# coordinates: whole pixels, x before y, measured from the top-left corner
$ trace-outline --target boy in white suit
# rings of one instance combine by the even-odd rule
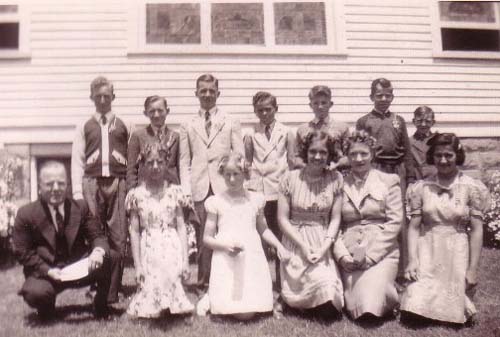
[[[197,78],[195,95],[199,99],[200,105],[199,111],[188,123],[181,125],[179,130],[180,138],[180,152],[181,180],[185,194],[191,196],[200,221],[200,226],[195,228],[196,232],[198,249],[198,285],[204,290],[208,287],[211,259],[211,251],[203,247],[202,240],[206,219],[206,212],[204,206],[205,200],[210,196],[224,191],[226,187],[224,179],[218,172],[218,166],[222,157],[233,151],[243,154],[243,145],[241,129],[239,121],[232,119],[217,107],[216,102],[220,94],[218,87],[218,81],[212,74],[205,74]]]
[[[264,213],[268,226],[277,238],[281,240],[281,232],[278,225],[277,214],[278,184],[281,178],[288,169],[293,169],[294,165],[295,155],[294,147],[295,143],[295,136],[291,129],[276,120],[275,115],[278,109],[276,97],[267,92],[259,91],[254,95],[253,100],[254,111],[260,121],[255,125],[251,133],[244,136],[245,156],[247,163],[251,166],[250,175],[250,179],[247,185],[248,189],[262,192],[266,198]],[[276,285],[278,290],[280,289],[279,268],[279,261],[276,264]]]

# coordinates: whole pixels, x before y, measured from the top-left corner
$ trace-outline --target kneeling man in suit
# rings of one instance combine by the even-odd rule
[[[57,294],[68,288],[82,287],[97,282],[97,293],[94,299],[94,315],[101,318],[108,315],[108,304],[115,301],[108,296],[112,274],[119,272],[120,260],[118,252],[111,251],[98,221],[91,213],[83,200],[75,201],[67,196],[67,173],[63,164],[56,161],[48,161],[42,165],[39,174],[39,199],[20,208],[16,217],[13,234],[14,250],[19,261],[24,267],[25,281],[20,292],[24,299],[29,305],[37,310],[41,319],[53,318],[55,311],[55,302]],[[79,279],[66,280],[61,269],[88,256],[88,274]]]

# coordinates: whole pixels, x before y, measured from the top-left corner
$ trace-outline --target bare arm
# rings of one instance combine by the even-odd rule
[[[341,193],[340,195],[336,197],[331,209],[331,216],[329,225],[320,251],[320,255],[323,256],[330,248],[335,241],[336,240],[340,225],[342,202],[343,198]]]
[[[407,247],[403,247],[403,249],[407,249],[408,255],[408,264],[405,268],[405,278],[411,281],[416,281],[419,276],[419,264],[417,250],[418,252],[418,247],[419,229],[421,222],[421,215],[413,215],[410,220],[408,225],[407,238]]]
[[[262,212],[257,215],[257,230],[264,240],[267,243],[276,249],[278,253],[280,260],[285,260],[289,258],[289,253],[268,227],[267,222],[263,213]]]
[[[477,270],[479,262],[481,252],[483,244],[483,222],[480,218],[476,217],[471,217],[470,226],[471,226],[471,230],[469,234],[469,263],[468,268],[466,274],[466,280],[467,288],[469,289],[473,287],[477,284]]]
[[[138,213],[135,211],[131,211],[129,216],[130,220],[130,226],[129,230],[132,255],[134,263],[136,276],[136,282],[139,283],[141,282],[144,276],[143,270],[141,262],[140,239],[140,219]]]

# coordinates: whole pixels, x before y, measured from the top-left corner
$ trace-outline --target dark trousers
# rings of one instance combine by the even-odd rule
[[[103,227],[102,229],[108,239],[111,249],[119,253],[122,261],[124,261],[126,250],[126,245],[128,230],[128,224],[126,218],[125,206],[126,186],[126,182],[124,178],[108,177],[101,177],[97,178],[89,177],[84,177],[82,183],[83,195],[91,213],[99,219]],[[110,296],[118,298],[118,292],[121,286],[123,271],[123,263],[120,263],[120,270],[111,278]]]
[[[268,227],[273,233],[277,239],[281,241],[282,233],[280,229],[278,224],[277,211],[277,207],[278,203],[277,200],[271,200],[266,202],[264,209],[264,214]],[[280,264],[279,258],[275,258],[275,263],[276,283],[275,285],[276,291],[281,292]],[[269,254],[269,248],[267,244],[263,242],[263,246],[267,249],[265,249],[266,254]]]
[[[52,312],[55,308],[56,295],[66,289],[84,287],[96,283],[97,285],[97,292],[95,302],[97,304],[105,305],[116,301],[116,298],[109,298],[109,292],[112,275],[119,271],[120,259],[119,254],[112,250],[105,258],[102,266],[83,279],[65,282],[58,282],[53,280],[48,277],[37,277],[32,275],[27,277],[19,294],[22,295],[27,304],[42,313]]]
[[[203,237],[205,229],[205,225],[207,217],[207,213],[204,204],[207,198],[213,195],[213,191],[209,187],[209,191],[206,197],[201,201],[195,201],[194,204],[195,210],[197,214],[200,221],[200,225],[195,227],[196,236],[198,253],[197,259],[198,265],[198,284],[202,289],[207,289],[210,277],[211,262],[212,256],[212,250],[207,248],[203,243]]]

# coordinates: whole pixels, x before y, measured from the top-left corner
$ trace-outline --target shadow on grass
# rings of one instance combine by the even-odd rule
[[[98,321],[93,314],[93,307],[91,303],[87,304],[81,305],[70,305],[58,306],[53,316],[48,319],[41,319],[35,311],[25,317],[25,322],[27,326],[35,328],[40,327],[40,328],[52,326],[63,323],[70,324],[75,324],[79,325],[86,322]],[[109,317],[105,320],[110,320],[123,314],[124,310],[114,308],[110,307]]]
[[[159,317],[154,319],[148,318],[134,318],[133,321],[148,325],[151,329],[155,329],[160,330],[163,332],[167,332],[180,326],[189,326],[193,325],[194,316],[190,314],[178,314],[172,315],[167,312]]]
[[[470,328],[475,325],[475,321],[468,321],[467,323],[463,324],[447,322],[440,321],[427,318],[408,312],[402,312],[400,321],[401,325],[409,329],[415,330],[419,330],[426,329],[432,327],[437,327],[448,328],[453,330],[458,331],[465,328]]]

